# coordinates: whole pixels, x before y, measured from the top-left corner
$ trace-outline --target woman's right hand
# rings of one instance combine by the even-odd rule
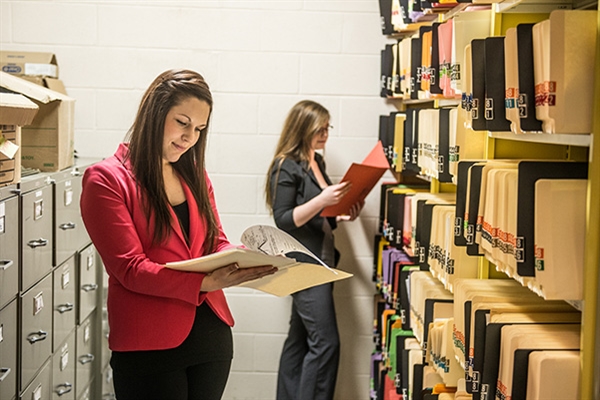
[[[329,206],[333,205],[338,204],[341,200],[349,191],[351,187],[351,183],[348,181],[337,184],[330,185],[323,189],[319,196],[320,196],[323,203],[323,208]]]
[[[268,275],[274,274],[278,269],[270,265],[266,266],[261,266],[246,268],[239,268],[237,264],[231,264],[217,269],[206,275],[202,282],[201,291],[208,292],[217,290],[237,285],[247,281],[258,279]]]

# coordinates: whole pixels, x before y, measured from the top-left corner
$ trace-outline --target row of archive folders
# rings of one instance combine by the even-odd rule
[[[402,398],[425,399],[427,394],[449,392],[453,393],[453,398],[498,399],[578,398],[579,377],[581,314],[565,302],[544,300],[513,280],[507,279],[488,280],[474,279],[458,279],[453,295],[428,271],[423,271],[416,267],[405,267],[400,289],[402,297],[408,297],[409,314],[402,314],[379,296],[374,303],[376,316],[374,329],[375,349],[372,354],[371,385],[373,399],[398,399]]]
[[[381,185],[380,221],[379,225],[380,239],[376,246],[381,249],[381,239],[385,240],[387,247],[396,249],[407,256],[409,261],[424,270],[430,270],[451,292],[456,278],[477,278],[479,257],[485,257],[499,270],[547,300],[556,299],[578,301],[583,298],[583,275],[587,186],[587,162],[541,160],[472,160],[459,162],[457,193],[427,193],[423,187],[410,187],[391,183]],[[387,276],[387,288],[392,282],[395,260],[383,258],[374,268],[374,279],[378,284]]]
[[[462,159],[476,159],[483,158],[486,136],[480,132],[473,132],[465,127],[464,114],[459,112],[458,107],[444,107],[440,108],[412,108],[380,116],[379,125],[379,138],[382,144],[391,169],[405,175],[419,176],[428,179],[434,178],[441,182],[456,183],[458,161]]]
[[[596,48],[597,11],[569,10],[555,10],[544,20],[520,24],[507,30],[503,36],[490,37],[491,21],[491,10],[463,11],[445,22],[420,27],[418,33],[395,43],[386,45],[381,55],[381,96],[414,99],[452,98],[461,99],[461,111],[465,113],[468,126],[474,130],[512,132],[516,134],[527,132],[577,134],[590,134],[593,114],[594,65]]]

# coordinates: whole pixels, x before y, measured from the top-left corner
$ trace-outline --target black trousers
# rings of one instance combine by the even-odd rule
[[[277,400],[329,400],[333,399],[339,362],[339,338],[332,292],[334,284],[324,284],[292,294],[293,302],[289,331],[281,356],[278,374],[277,395]]]
[[[182,344],[175,349],[145,351],[113,352],[110,363],[113,370],[113,379],[117,400],[218,400],[222,397],[229,375],[233,353],[233,342],[231,328],[217,317],[206,303],[197,308],[196,317],[191,332]]]

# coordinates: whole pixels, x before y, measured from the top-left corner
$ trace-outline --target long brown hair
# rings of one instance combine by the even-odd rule
[[[162,73],[153,81],[143,96],[134,122],[127,135],[129,143],[129,160],[138,185],[145,196],[142,196],[145,214],[148,221],[154,218],[155,228],[153,234],[153,243],[159,243],[171,234],[171,218],[168,199],[165,191],[162,170],[162,149],[166,116],[170,109],[188,98],[193,97],[208,104],[212,113],[213,99],[208,85],[200,74],[189,70],[170,70]],[[214,247],[218,232],[216,217],[211,206],[205,174],[205,153],[209,121],[201,132],[197,143],[180,157],[178,161],[172,164],[174,169],[189,187],[198,205],[198,209],[206,224],[205,253],[211,252]]]
[[[269,166],[265,188],[265,195],[267,204],[271,210],[275,199],[275,187],[271,186],[277,184],[277,177],[273,183],[271,178],[273,170],[277,164],[277,176],[279,173],[279,168],[285,159],[289,158],[295,161],[310,161],[311,144],[314,137],[324,125],[329,123],[330,115],[327,109],[320,104],[316,102],[308,100],[303,100],[294,105],[287,115],[282,132],[277,145],[274,157]]]

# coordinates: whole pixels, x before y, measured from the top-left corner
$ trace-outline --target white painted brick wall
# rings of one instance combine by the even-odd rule
[[[334,127],[326,152],[329,174],[338,181],[351,162],[360,162],[375,143],[378,135],[378,115],[394,109],[379,97],[380,52],[385,41],[380,32],[378,1],[372,0],[251,0],[93,1],[16,1],[0,0],[0,44],[4,50],[50,51],[57,55],[61,77],[70,95],[76,99],[76,149],[84,156],[106,157],[112,154],[130,126],[143,91],[158,74],[166,69],[184,67],[200,71],[210,84],[215,100],[207,158],[207,167],[212,178],[223,225],[232,242],[236,242],[247,225],[273,223],[264,204],[263,189],[265,175],[286,113],[297,101],[307,98],[321,102],[330,110]],[[337,283],[335,292],[342,343],[342,353],[336,396],[338,400],[364,399],[368,397],[374,288],[371,281],[374,233],[379,209],[379,192],[374,189],[358,221],[340,226],[336,234],[337,245],[343,253],[341,268],[354,274],[353,279]],[[236,322],[234,329],[235,357],[225,399],[274,399],[279,356],[286,333],[291,303],[289,298],[277,298],[247,289],[233,288],[226,291]]]

